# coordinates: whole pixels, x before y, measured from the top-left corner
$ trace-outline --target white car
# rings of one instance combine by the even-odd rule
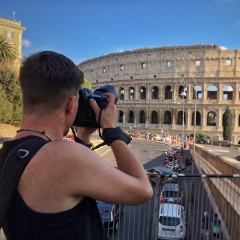
[[[185,215],[185,211],[184,207],[178,204],[168,203],[161,203],[159,207],[159,220],[158,235],[158,239],[169,239],[173,240],[184,239],[186,236],[186,230]]]

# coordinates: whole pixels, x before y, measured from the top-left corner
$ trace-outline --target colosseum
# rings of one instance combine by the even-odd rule
[[[150,48],[144,48],[113,53],[108,54],[81,62],[78,66],[84,73],[86,78],[92,83],[93,90],[105,85],[113,85],[118,94],[118,98],[117,107],[119,115],[117,124],[126,130],[156,133],[161,134],[167,132],[174,135],[182,135],[189,136],[195,131],[200,131],[208,133],[215,140],[223,140],[223,125],[222,121],[223,115],[228,106],[232,116],[232,143],[236,144],[240,144],[240,50],[229,50],[222,48],[217,44],[207,45],[198,44],[191,46],[169,46]]]

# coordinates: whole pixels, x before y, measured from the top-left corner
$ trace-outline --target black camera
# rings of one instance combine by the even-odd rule
[[[78,109],[75,120],[73,124],[73,126],[86,127],[91,127],[98,128],[100,127],[96,120],[95,114],[93,110],[90,105],[89,99],[92,98],[97,102],[98,106],[102,109],[106,108],[108,104],[109,98],[103,95],[103,94],[108,92],[114,95],[115,97],[115,105],[118,99],[118,96],[113,86],[109,85],[105,85],[97,89],[93,92],[92,90],[88,88],[84,88],[80,89],[79,94],[79,104]]]

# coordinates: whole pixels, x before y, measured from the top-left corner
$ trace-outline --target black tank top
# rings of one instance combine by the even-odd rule
[[[103,232],[101,221],[97,205],[95,200],[87,197],[84,197],[76,206],[69,210],[57,213],[43,213],[35,212],[26,205],[18,191],[16,191],[13,203],[11,207],[10,212],[4,225],[3,229],[8,239],[15,240],[87,240],[97,240],[108,239]],[[4,154],[0,156],[2,157],[11,151],[20,141],[16,140],[6,142],[3,146]]]

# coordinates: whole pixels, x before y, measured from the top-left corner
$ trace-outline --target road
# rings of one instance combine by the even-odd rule
[[[148,203],[138,206],[125,206],[125,215],[121,219],[120,227],[118,232],[113,234],[109,233],[109,240],[152,240],[153,233],[154,231],[153,224],[154,202],[158,196],[155,198],[153,197]],[[202,214],[206,210],[213,213],[212,209],[200,178],[196,179],[185,178],[177,180],[183,193],[183,206],[185,206],[187,227],[187,236],[184,240],[191,239],[201,239],[200,227]],[[130,147],[139,158],[145,169],[161,165],[165,165],[163,163],[164,156],[162,155],[170,146],[161,144],[161,142],[147,141],[143,139],[133,139],[130,145]],[[111,164],[114,165],[114,158],[110,151],[107,152],[101,156]],[[181,162],[184,164],[185,157],[190,155],[189,151],[184,151],[181,156]],[[156,194],[155,185],[153,185],[154,197]],[[198,173],[196,168],[194,168],[192,173]],[[160,186],[160,192],[161,190],[161,184]]]

